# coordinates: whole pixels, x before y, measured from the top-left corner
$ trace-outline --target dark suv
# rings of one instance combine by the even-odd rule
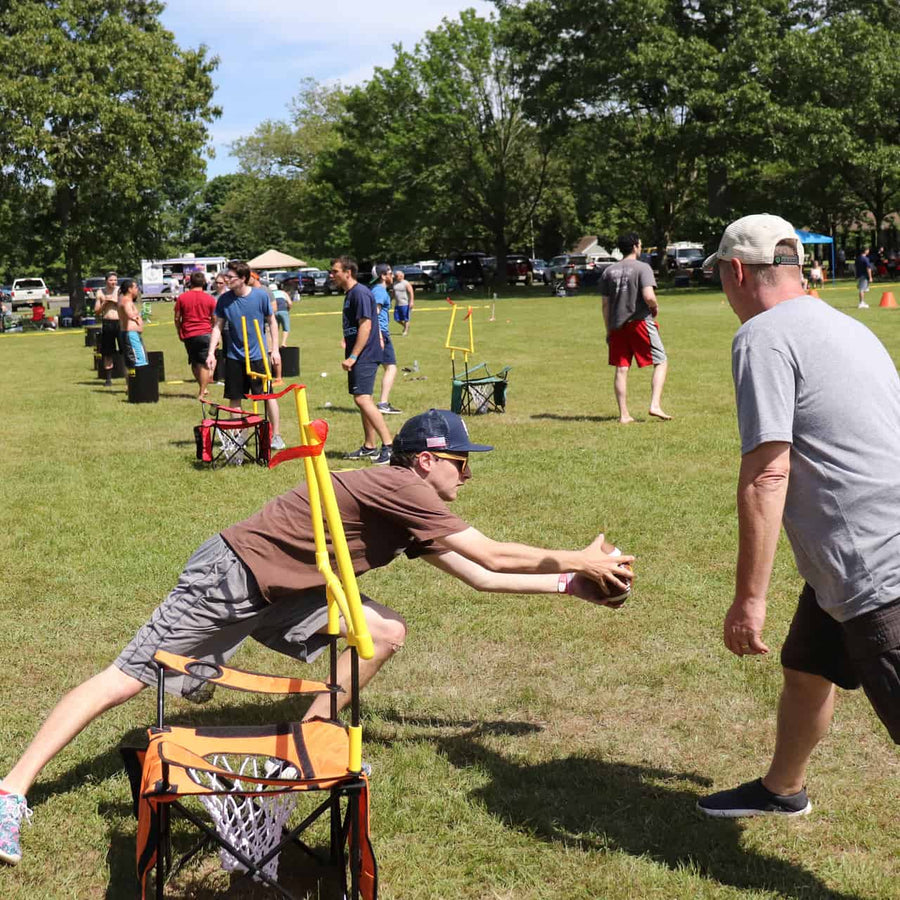
[[[507,262],[506,269],[508,283],[512,285],[520,283],[527,285],[532,285],[534,278],[533,264],[530,259],[523,254],[511,254],[506,257]]]

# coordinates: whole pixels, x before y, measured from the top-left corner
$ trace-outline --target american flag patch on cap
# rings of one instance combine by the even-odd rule
[[[439,437],[430,437],[426,438],[426,447],[431,448],[443,448],[447,446],[447,442],[445,437],[441,436]]]

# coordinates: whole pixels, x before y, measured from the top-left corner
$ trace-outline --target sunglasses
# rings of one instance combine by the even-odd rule
[[[445,459],[453,462],[460,475],[465,476],[471,476],[471,470],[468,463],[468,457],[447,453],[437,452],[433,452],[434,456],[441,459]]]

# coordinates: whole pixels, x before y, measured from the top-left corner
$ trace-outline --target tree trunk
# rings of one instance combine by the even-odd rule
[[[77,315],[81,313],[86,298],[83,289],[83,259],[77,211],[77,188],[66,185],[56,187],[56,209],[62,237],[62,243],[65,260],[67,289],[71,304]]]

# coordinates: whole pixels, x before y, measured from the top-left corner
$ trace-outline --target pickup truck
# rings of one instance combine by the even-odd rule
[[[10,294],[10,301],[13,312],[24,307],[30,308],[39,303],[45,303],[50,298],[50,293],[42,278],[33,277],[15,279],[12,284]]]

